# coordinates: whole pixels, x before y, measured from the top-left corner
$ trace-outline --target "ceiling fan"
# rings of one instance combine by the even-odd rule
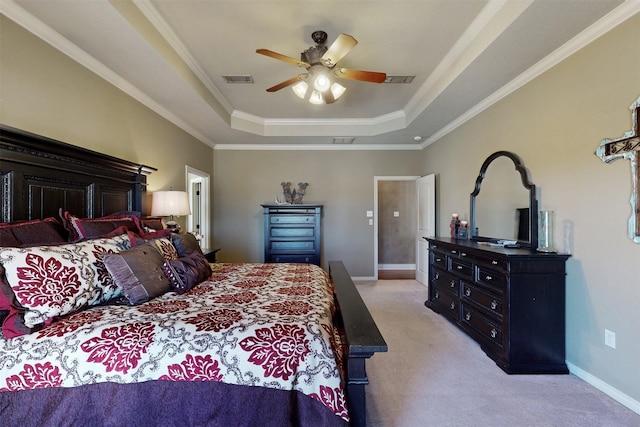
[[[326,47],[327,32],[321,31],[314,31],[311,36],[316,44],[301,53],[301,59],[297,60],[291,57],[266,49],[256,49],[257,53],[264,55],[305,68],[307,71],[267,89],[266,92],[275,92],[283,88],[293,85],[292,90],[301,98],[305,99],[309,86],[308,79],[313,87],[308,101],[315,104],[329,104],[335,102],[344,92],[346,88],[338,83],[333,81],[332,76],[341,79],[346,79],[377,83],[385,82],[386,73],[367,71],[337,67],[336,64],[358,43],[356,39],[346,34],[340,34],[331,46]]]

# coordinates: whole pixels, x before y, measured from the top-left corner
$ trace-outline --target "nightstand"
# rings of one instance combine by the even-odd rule
[[[216,261],[216,255],[218,251],[222,248],[202,248],[203,255],[204,255],[207,260],[211,263],[215,263]]]

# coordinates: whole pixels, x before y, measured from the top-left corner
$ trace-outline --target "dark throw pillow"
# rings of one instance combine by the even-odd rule
[[[109,273],[116,284],[122,291],[130,305],[140,304],[161,295],[170,290],[170,283],[163,271],[162,266],[164,258],[155,245],[151,243],[146,243],[131,249],[115,254],[103,255],[103,261]]]
[[[209,278],[212,273],[211,266],[205,257],[201,254],[195,252],[187,256],[174,260],[166,260],[163,264],[163,270],[169,281],[172,287],[177,293],[181,294],[188,291],[196,285]]]

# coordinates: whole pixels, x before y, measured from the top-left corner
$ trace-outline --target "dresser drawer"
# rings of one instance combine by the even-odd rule
[[[495,270],[506,271],[508,270],[508,261],[504,258],[485,256],[480,256],[476,255],[474,258],[475,263],[481,267]]]
[[[462,287],[462,291],[461,295],[463,299],[479,306],[485,309],[499,318],[503,317],[502,307],[503,309],[503,300],[502,295],[495,295],[469,283],[463,281],[461,285]]]
[[[315,224],[315,216],[306,216],[284,215],[270,215],[270,223],[273,224]]]
[[[459,293],[460,280],[456,277],[450,274],[440,270],[436,269],[432,269],[432,283],[439,285],[439,288],[444,289],[453,294],[457,297]]]
[[[438,252],[432,251],[431,258],[432,256],[432,264],[446,270],[447,268],[447,256],[440,252]]]
[[[473,278],[473,268],[471,263],[466,261],[461,260],[452,258],[450,258],[450,271],[454,272],[466,278],[471,279]]]
[[[314,241],[308,241],[304,240],[300,241],[278,241],[274,240],[270,242],[270,249],[273,251],[308,251],[312,252],[315,250]]]
[[[286,254],[271,254],[267,262],[280,263],[311,263],[318,264],[317,256],[313,254],[300,254],[296,255]]]
[[[458,298],[446,290],[438,286],[434,286],[431,292],[431,299],[430,303],[434,305],[446,316],[456,322],[459,322],[459,305]]]
[[[468,328],[471,328],[478,332],[490,342],[499,346],[502,347],[502,331],[501,327],[497,325],[497,322],[491,320],[489,317],[485,316],[478,311],[474,309],[467,304],[462,303],[462,324]]]
[[[505,275],[494,270],[487,269],[481,266],[477,266],[477,273],[476,282],[480,284],[494,288],[501,291],[505,288],[507,283],[507,279]]]
[[[274,238],[304,237],[314,237],[315,233],[315,228],[303,227],[271,227],[270,232],[270,236]]]

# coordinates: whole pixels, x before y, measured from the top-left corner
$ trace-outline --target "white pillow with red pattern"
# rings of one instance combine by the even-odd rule
[[[118,253],[131,247],[130,239],[126,233],[114,237],[93,239],[64,245],[21,248],[8,247],[0,248],[0,259],[4,272],[4,277],[0,278],[0,310],[7,310],[8,314],[3,321],[3,333],[9,338],[36,330],[52,321],[54,317],[61,316],[80,310],[88,306],[100,304],[120,295],[121,290],[113,281],[102,261],[102,255],[112,253]]]

